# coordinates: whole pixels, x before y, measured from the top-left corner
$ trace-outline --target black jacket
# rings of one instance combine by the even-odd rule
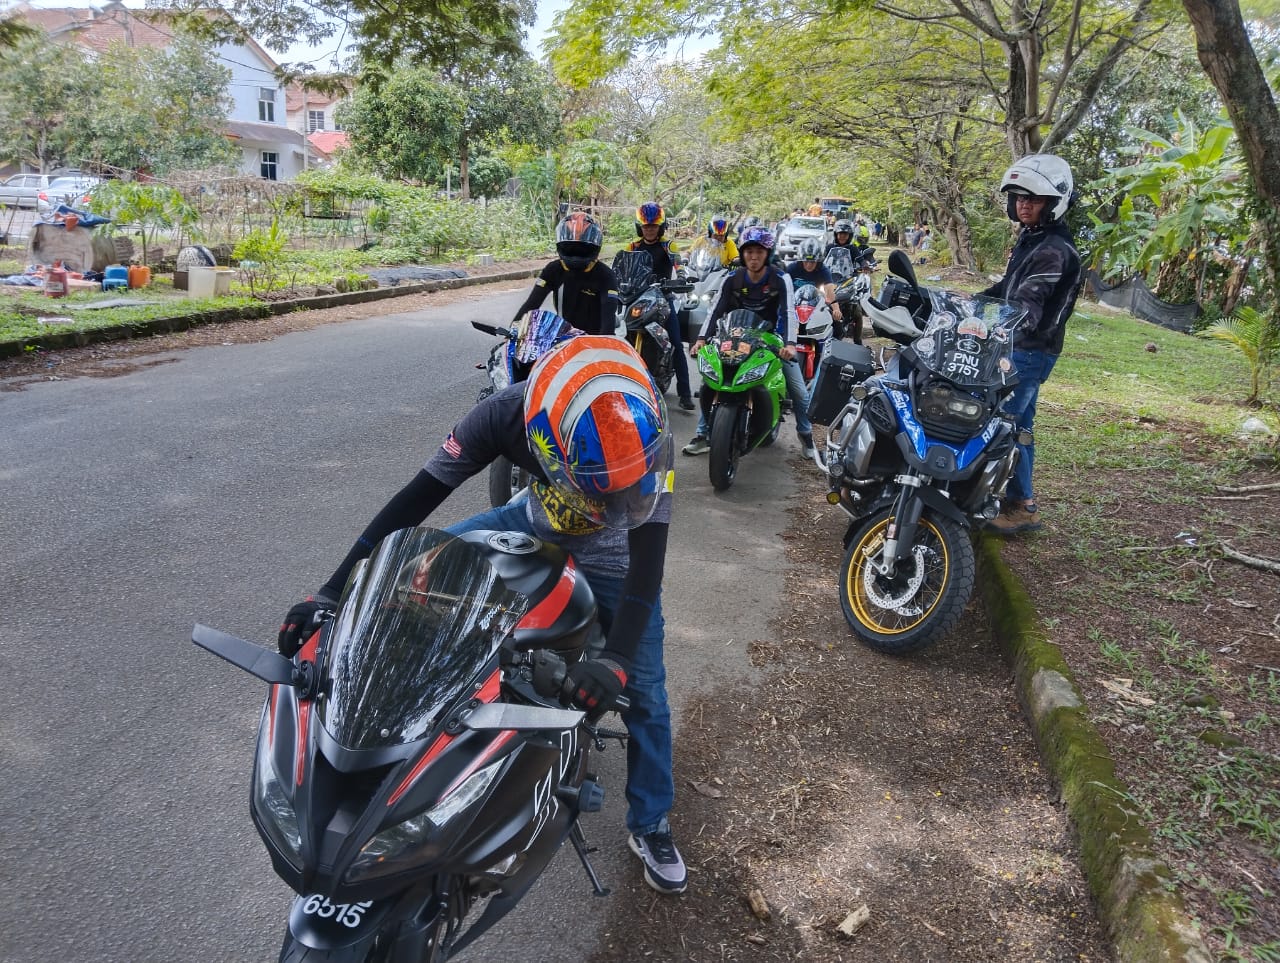
[[[1063,348],[1066,322],[1074,307],[1081,281],[1081,259],[1064,224],[1056,222],[1047,226],[1023,229],[1015,245],[1003,279],[979,293],[1010,301],[1026,309],[1029,315],[1020,326],[1014,340],[1015,350],[1042,351],[1057,356]]]

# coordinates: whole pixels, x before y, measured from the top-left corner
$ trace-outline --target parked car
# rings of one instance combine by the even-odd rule
[[[46,174],[32,173],[15,174],[0,183],[0,205],[15,207],[37,208],[40,193],[47,190],[50,184],[56,180],[71,177],[87,177],[75,169]]]
[[[829,240],[826,219],[820,216],[796,216],[791,218],[780,227],[776,249],[778,256],[785,260],[793,260],[798,257],[800,247],[803,241],[809,238],[816,238],[824,247]]]
[[[50,181],[47,187],[37,195],[37,205],[39,212],[45,213],[55,210],[59,205],[64,204],[81,209],[89,203],[91,190],[100,182],[100,178],[82,175],[55,178]]]

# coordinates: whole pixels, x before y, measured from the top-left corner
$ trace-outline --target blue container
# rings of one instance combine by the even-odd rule
[[[102,283],[102,289],[106,291],[119,288],[128,288],[128,270],[127,266],[113,265],[106,268],[104,272],[104,277]]]

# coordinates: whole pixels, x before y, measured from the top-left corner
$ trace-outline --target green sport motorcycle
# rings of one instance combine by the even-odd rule
[[[770,445],[776,440],[781,422],[781,406],[786,394],[786,384],[779,353],[785,345],[770,329],[771,325],[752,311],[741,309],[730,312],[718,320],[715,334],[697,353],[698,368],[703,381],[700,402],[709,427],[709,476],[716,491],[728,490],[735,478],[740,457],[755,448]]]

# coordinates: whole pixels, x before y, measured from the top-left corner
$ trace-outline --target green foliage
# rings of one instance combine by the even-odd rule
[[[22,163],[42,171],[80,159],[66,123],[67,108],[89,92],[81,87],[82,73],[77,68],[81,56],[69,46],[53,42],[41,34],[22,38],[12,47],[0,50],[0,151],[6,159]]]
[[[512,170],[502,158],[490,155],[483,155],[472,160],[469,172],[471,194],[486,197],[496,197],[501,194],[512,175]]]
[[[268,230],[255,229],[246,234],[235,246],[232,256],[239,262],[240,270],[253,295],[271,288],[284,265],[284,255],[288,240],[280,229],[278,222],[273,220]]]
[[[1251,388],[1247,403],[1257,404],[1261,394],[1269,385],[1271,366],[1280,351],[1280,335],[1275,327],[1265,315],[1251,307],[1239,307],[1232,317],[1216,321],[1200,332],[1200,336],[1225,342],[1236,348],[1244,357],[1249,366]]]
[[[350,149],[382,177],[429,183],[434,181],[445,163],[455,155],[465,114],[465,106],[459,91],[427,67],[396,70],[377,84],[361,84],[349,103],[340,108],[338,117],[350,140]]]
[[[153,242],[157,233],[163,229],[188,228],[195,223],[197,215],[178,190],[159,183],[142,184],[136,181],[109,180],[100,184],[92,193],[91,209],[111,218],[114,227],[125,225],[137,225],[141,230],[142,263],[146,263],[148,243]]]

